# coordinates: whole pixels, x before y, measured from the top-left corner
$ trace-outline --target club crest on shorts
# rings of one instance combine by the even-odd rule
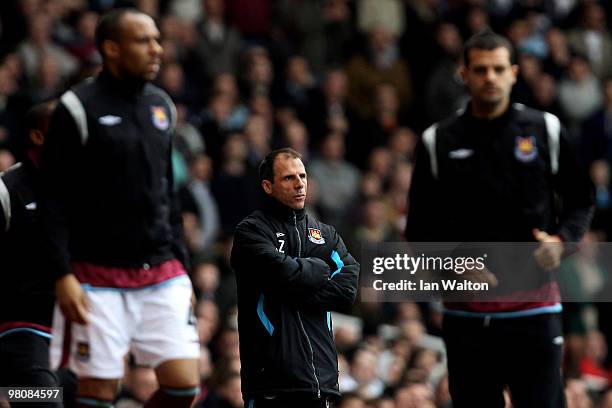
[[[322,236],[321,231],[318,229],[312,228],[307,229],[309,230],[308,239],[312,242],[316,244],[324,244],[325,240]]]
[[[90,347],[88,342],[78,342],[76,348],[76,358],[81,361],[86,361],[90,359]]]
[[[160,130],[164,131],[168,129],[170,124],[169,118],[164,107],[162,106],[151,106],[152,121],[155,127]]]
[[[525,137],[517,136],[515,140],[514,154],[516,159],[524,163],[530,162],[534,160],[537,156],[537,148],[536,141],[534,136],[529,136]]]

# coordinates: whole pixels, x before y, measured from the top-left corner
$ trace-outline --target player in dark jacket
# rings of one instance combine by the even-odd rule
[[[411,242],[534,242],[538,278],[558,266],[564,249],[562,242],[578,242],[588,227],[592,211],[592,188],[586,176],[581,173],[558,118],[551,114],[510,103],[509,96],[519,68],[512,64],[512,47],[506,39],[487,31],[474,37],[465,45],[463,76],[472,98],[466,110],[427,129],[418,150],[409,199],[410,203],[405,237]],[[553,280],[547,280],[542,287],[530,288],[535,297],[523,299],[507,297],[505,302],[469,302],[446,304],[443,327],[448,352],[449,382],[454,407],[504,407],[503,388],[509,385],[515,407],[561,408],[565,405],[560,371],[563,340],[559,315],[561,308],[558,286]],[[546,297],[537,297],[535,293],[547,293]]]
[[[20,144],[20,150],[25,150],[23,160],[0,175],[0,237],[2,281],[0,288],[0,386],[45,387],[58,386],[56,377],[49,367],[49,345],[54,299],[53,291],[54,279],[50,276],[42,244],[40,224],[37,212],[40,184],[38,165],[40,152],[48,129],[50,118],[56,103],[49,102],[33,107],[25,118],[28,127],[27,140]],[[60,406],[51,403],[43,406]]]
[[[330,310],[347,309],[354,301],[356,296],[359,266],[333,227],[322,223],[305,213],[304,206],[307,183],[305,168],[298,153],[290,149],[282,149],[271,152],[260,165],[260,176],[263,188],[268,197],[265,208],[252,214],[241,222],[236,229],[231,261],[237,279],[242,387],[246,407],[288,406],[295,407],[323,407],[339,397],[337,356],[333,338]]]
[[[51,363],[70,367],[79,377],[77,406],[111,406],[124,371],[124,356],[129,350],[138,364],[155,368],[160,387],[147,403],[147,407],[189,407],[198,391],[197,361],[199,348],[191,307],[192,286],[186,272],[188,268],[181,230],[181,220],[173,188],[171,147],[176,117],[174,105],[166,93],[151,83],[159,72],[162,56],[159,30],[151,17],[136,9],[113,9],[101,18],[96,29],[96,42],[103,61],[103,71],[94,79],[81,82],[62,95],[52,119],[41,162],[43,180],[41,214],[46,240],[53,258],[49,265],[52,274],[58,277],[56,284],[57,303],[62,313],[55,313],[53,328],[56,333],[51,346]]]

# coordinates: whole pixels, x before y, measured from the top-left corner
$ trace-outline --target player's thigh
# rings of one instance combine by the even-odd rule
[[[70,368],[76,374],[79,379],[84,378],[112,379],[121,378],[124,373],[124,358],[129,350],[130,339],[134,324],[125,306],[125,299],[126,293],[118,290],[95,290],[86,292],[90,305],[88,317],[90,322],[86,325],[67,322],[57,307],[54,317],[54,329],[58,327],[52,346],[52,353],[53,367],[61,366]]]
[[[164,387],[175,388],[187,388],[196,387],[199,385],[198,364],[198,360],[192,359],[177,359],[166,361],[157,366],[155,370],[159,384]]]
[[[503,378],[504,368],[499,353],[492,343],[493,335],[490,328],[484,326],[481,319],[475,319],[467,317],[445,316],[443,324],[444,339],[447,351],[449,379],[449,387],[453,402],[453,407],[460,408],[503,408],[505,404],[503,396],[504,382]]]
[[[139,322],[134,335],[131,348],[137,363],[157,368],[161,370],[164,379],[166,370],[171,372],[178,371],[182,373],[179,378],[183,378],[189,387],[192,383],[192,376],[197,376],[197,361],[199,357],[199,341],[191,301],[193,290],[189,278],[185,275],[171,280],[158,287],[140,291],[130,300],[138,303],[139,317]]]
[[[77,394],[78,398],[89,398],[106,401],[114,401],[119,389],[120,379],[107,379],[89,378],[85,378],[80,378],[78,382]]]
[[[0,384],[7,386],[30,386],[51,387],[58,386],[58,379],[50,369],[49,364],[49,340],[46,333],[43,335],[28,331],[21,331],[0,337],[0,370]]]
[[[561,408],[565,406],[564,397],[564,390],[561,370],[563,349],[563,340],[560,316],[554,315],[541,315],[523,319],[525,322],[517,321],[517,334],[508,337],[513,339],[512,343],[508,345],[509,386],[514,404],[519,407],[526,406],[535,406],[543,408]],[[519,333],[530,333],[521,337]]]

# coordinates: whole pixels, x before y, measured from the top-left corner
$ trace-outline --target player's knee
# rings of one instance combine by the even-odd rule
[[[157,378],[161,388],[174,389],[192,389],[199,386],[198,361],[194,359],[183,359],[181,360],[169,360],[159,365],[156,369]]]
[[[117,394],[119,388],[120,380],[118,379],[103,379],[83,378],[79,380],[78,385],[77,398],[87,402],[84,400],[90,399],[104,401],[113,401]]]

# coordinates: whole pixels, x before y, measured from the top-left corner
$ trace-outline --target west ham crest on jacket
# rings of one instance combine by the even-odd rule
[[[309,230],[308,239],[312,242],[316,244],[324,244],[325,240],[322,236],[321,231],[318,229],[312,228],[307,229]]]
[[[170,122],[168,116],[164,107],[160,106],[151,106],[152,121],[155,127],[160,130],[164,131],[168,129]]]
[[[534,136],[529,136],[525,137],[517,136],[515,140],[514,154],[516,159],[524,163],[530,162],[537,157],[537,148],[536,141]]]

